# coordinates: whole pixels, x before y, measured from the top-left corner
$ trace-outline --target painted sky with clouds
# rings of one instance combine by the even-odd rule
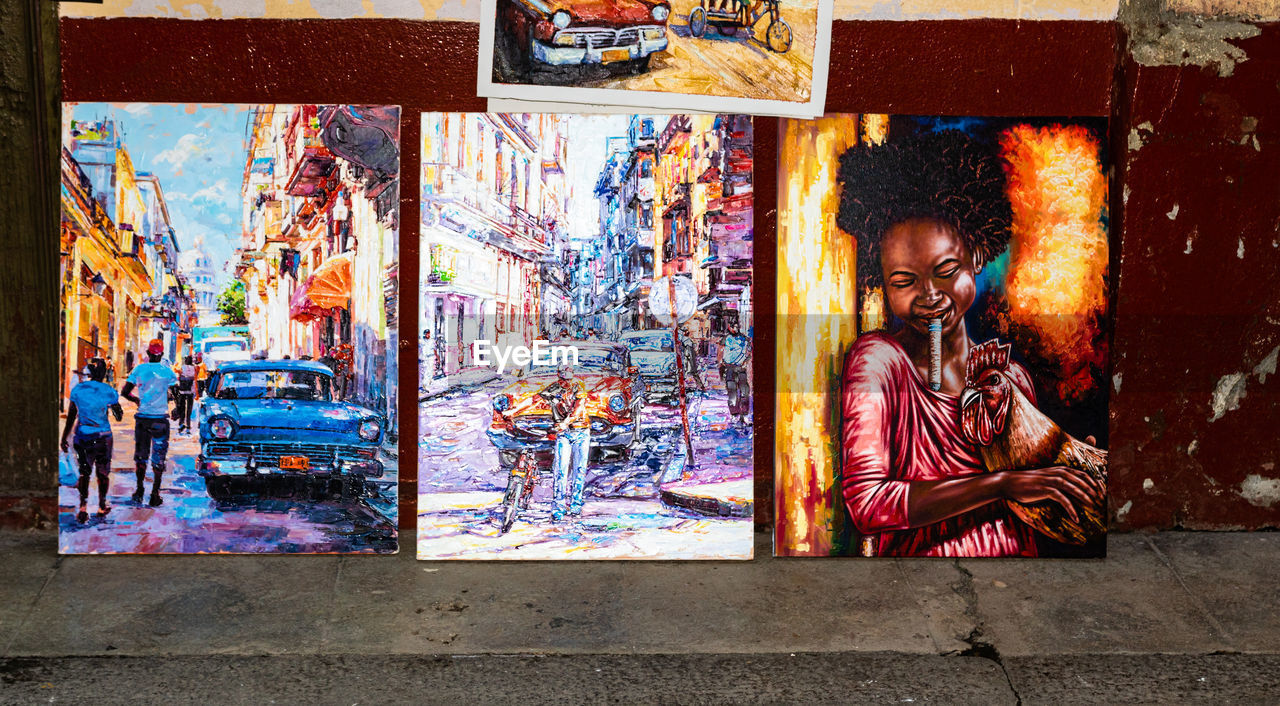
[[[599,211],[599,202],[593,192],[608,154],[607,150],[609,138],[627,136],[630,115],[573,115],[568,119],[566,154],[566,178],[570,188],[569,211],[569,233],[572,238],[584,240],[593,239],[600,234]]]
[[[84,103],[69,106],[72,119],[91,121],[113,118],[137,171],[155,174],[160,180],[180,250],[188,251],[200,243],[210,258],[219,290],[230,277],[226,264],[240,241],[241,187],[247,152],[245,141],[247,122],[252,105],[219,105]]]

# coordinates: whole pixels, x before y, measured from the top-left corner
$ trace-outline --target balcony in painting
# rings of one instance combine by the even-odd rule
[[[290,196],[311,197],[319,192],[335,169],[336,161],[335,157],[329,149],[323,145],[318,135],[309,136],[291,173],[285,190]]]

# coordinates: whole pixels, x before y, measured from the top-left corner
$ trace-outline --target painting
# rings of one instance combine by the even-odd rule
[[[752,121],[744,115],[604,115],[429,113],[422,116],[419,446],[417,549],[419,559],[748,559],[753,555],[752,312]]]
[[[781,122],[779,165],[777,387],[775,471],[775,554],[786,556],[1096,557],[1105,555],[1110,331],[1110,297],[1107,127],[1105,119],[936,117],[847,114]]]
[[[725,111],[810,118],[821,115],[826,89],[832,13],[832,0],[553,0],[482,0],[478,95],[495,98],[582,103],[712,112]]]
[[[64,554],[325,553],[393,553],[397,551],[397,421],[399,107],[342,105],[67,103],[62,115],[60,264],[61,324],[59,551]]]

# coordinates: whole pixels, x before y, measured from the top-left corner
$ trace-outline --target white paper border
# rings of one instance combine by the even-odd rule
[[[834,0],[818,0],[810,100],[806,102],[619,89],[496,83],[492,80],[496,8],[496,0],[481,0],[478,69],[476,92],[481,97],[555,103],[590,104],[601,107],[610,112],[689,111],[716,113],[732,113],[799,118],[806,119],[820,117],[824,111],[830,54],[831,29]],[[573,105],[566,105],[564,112],[575,112]]]

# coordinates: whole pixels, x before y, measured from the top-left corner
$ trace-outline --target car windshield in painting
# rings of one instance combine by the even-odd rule
[[[61,435],[59,544],[61,553],[389,553],[397,550],[396,379],[399,155],[399,107],[345,105],[81,104],[64,104],[61,161]]]
[[[752,123],[742,115],[609,116],[430,113],[422,117],[419,478],[418,557],[426,559],[742,559],[752,557]]]
[[[711,111],[724,110],[810,117],[822,114],[831,23],[832,3],[821,0],[533,0],[488,0],[482,4],[479,95],[542,101],[563,101]]]
[[[1107,469],[1109,306],[1106,122],[1101,119],[1018,119],[835,115],[813,121],[783,120],[779,169],[779,226],[775,553],[785,555],[1088,557],[1105,555]]]

